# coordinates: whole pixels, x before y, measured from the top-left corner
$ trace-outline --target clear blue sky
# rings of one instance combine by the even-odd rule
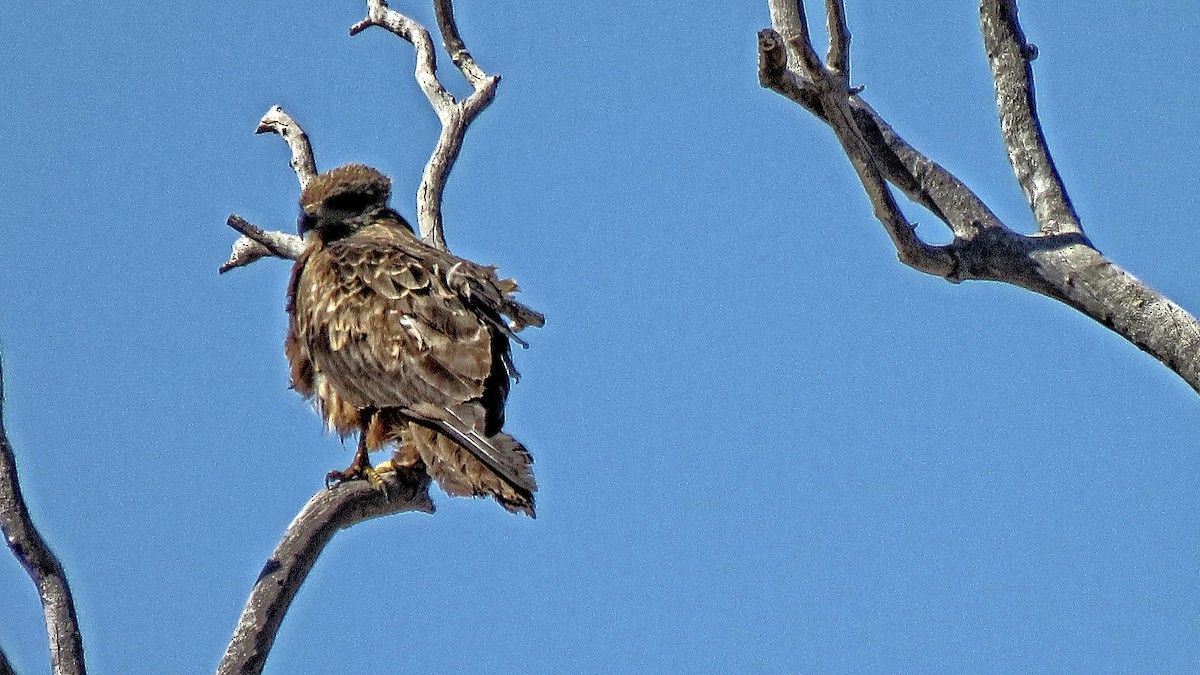
[[[272,654],[268,672],[534,672],[1196,671],[1200,666],[1200,398],[1172,373],[1105,329],[1055,302],[998,284],[952,285],[901,266],[829,131],[799,108],[756,84],[756,31],[769,23],[765,0],[712,3],[461,3],[459,25],[482,66],[503,76],[497,99],[472,129],[447,191],[445,212],[451,248],[520,280],[525,301],[549,317],[516,359],[524,376],[509,402],[509,427],[536,455],[539,520],[510,516],[492,502],[434,496],[439,512],[372,521],[336,536],[300,593]],[[311,133],[320,168],[365,161],[395,176],[398,210],[413,215],[412,194],[438,127],[411,76],[411,47],[379,29],[349,38],[360,3],[12,3],[0,24],[0,179],[5,207],[0,240],[0,339],[4,343],[8,424],[31,509],[71,574],[93,673],[203,673],[214,669],[257,573],[297,510],[351,454],[288,387],[282,348],[287,263],[273,259],[218,277],[235,235],[223,223],[232,211],[273,230],[293,227],[297,186],[280,139],[251,133],[270,104],[283,104]],[[1200,311],[1195,43],[1200,17],[1187,1],[1142,5],[1077,0],[1023,8],[1047,135],[1089,234],[1103,252],[1186,307]],[[896,6],[850,0],[855,84],[902,135],[968,181],[1015,228],[1032,227],[1001,146],[974,3],[917,2]],[[24,674],[48,670],[40,606],[23,569],[0,555],[0,643]],[[934,240],[947,237],[931,215],[908,209]],[[430,20],[429,8],[397,0],[396,7]]]

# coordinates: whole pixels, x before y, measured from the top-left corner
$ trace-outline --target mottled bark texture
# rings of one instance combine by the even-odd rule
[[[1037,57],[1037,47],[1027,42],[1018,22],[1015,0],[981,0],[981,29],[994,81],[1002,134],[1013,170],[1040,230],[1027,236],[1010,229],[958,178],[907,143],[850,86],[849,33],[841,0],[825,0],[831,46],[824,64],[812,47],[802,1],[769,0],[773,27],[759,32],[759,78],[762,85],[798,103],[833,129],[873,204],[875,214],[895,243],[900,260],[913,268],[957,282],[975,279],[1010,283],[1063,302],[1101,323],[1167,365],[1200,393],[1200,324],[1193,316],[1107,259],[1087,238],[1052,159],[1037,117],[1030,61]],[[922,242],[895,202],[889,184],[945,222],[955,237],[949,245],[937,246]]]
[[[0,528],[10,549],[31,577],[41,598],[48,633],[51,665],[55,675],[81,674],[86,672],[81,638],[72,595],[62,566],[34,525],[23,498],[19,483],[15,456],[5,431],[3,421],[3,365],[0,361]],[[0,673],[11,670],[6,658],[0,652]]]

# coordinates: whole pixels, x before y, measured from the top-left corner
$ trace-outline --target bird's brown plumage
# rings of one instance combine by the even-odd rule
[[[501,430],[512,369],[509,342],[514,330],[544,323],[541,316],[510,298],[517,286],[510,280],[499,280],[493,268],[478,265],[424,244],[400,216],[386,207],[389,181],[372,168],[349,164],[316,177],[301,196],[301,226],[307,246],[294,268],[289,291],[289,328],[285,344],[294,389],[307,398],[314,398],[327,424],[343,435],[360,432],[366,451],[396,443],[395,465],[424,468],[449,495],[492,496],[508,510],[534,514],[532,459],[522,445]]]

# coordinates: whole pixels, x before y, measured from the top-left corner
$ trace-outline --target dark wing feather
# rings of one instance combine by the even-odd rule
[[[421,261],[394,247],[383,246],[378,242],[356,242],[336,241],[310,258],[299,297],[311,300],[311,306],[298,308],[312,317],[307,338],[315,364],[351,404],[360,408],[409,408],[416,404],[455,405],[482,396],[492,360],[490,331],[435,274],[425,270]]]
[[[508,388],[509,329],[500,315],[507,293],[492,271],[424,245],[406,231],[375,224],[313,252],[295,284],[294,321],[299,342],[307,346],[318,379],[324,378],[342,401],[356,408],[393,408],[450,436],[513,486],[530,493],[536,489],[528,468],[529,458],[523,447],[500,431]],[[517,324],[525,326],[534,314],[529,310]],[[317,391],[324,407],[329,407],[328,397]]]

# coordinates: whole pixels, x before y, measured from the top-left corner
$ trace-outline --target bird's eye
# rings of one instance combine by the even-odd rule
[[[326,200],[325,205],[325,209],[329,211],[335,211],[347,213],[357,213],[363,211],[374,202],[372,196],[358,192],[341,193]]]

